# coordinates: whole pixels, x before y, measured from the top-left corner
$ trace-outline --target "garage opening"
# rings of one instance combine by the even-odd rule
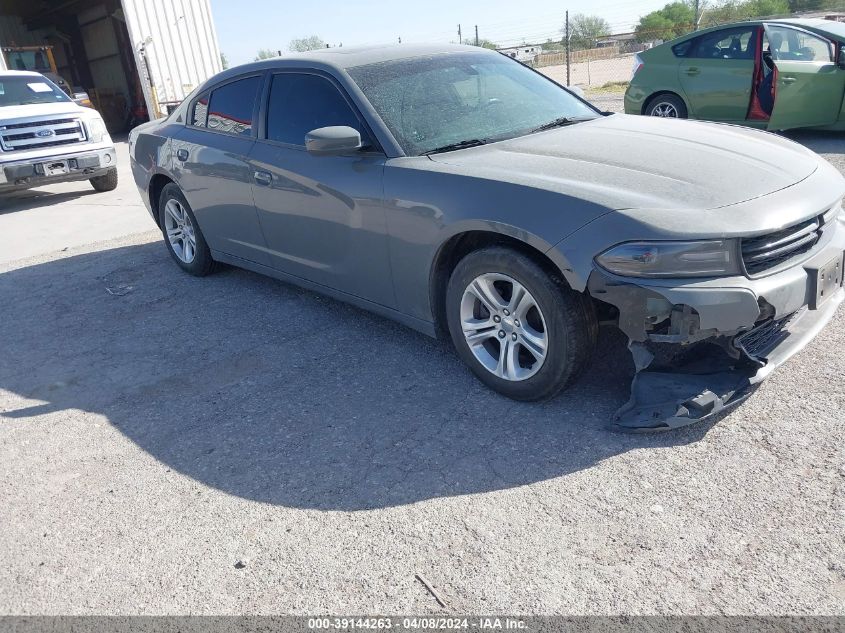
[[[219,53],[208,0],[182,0],[178,2],[160,2],[145,0],[3,0],[0,10],[0,69],[37,71],[47,75],[79,103],[93,107],[99,111],[111,133],[122,133],[149,119],[165,115],[197,85],[221,69]]]

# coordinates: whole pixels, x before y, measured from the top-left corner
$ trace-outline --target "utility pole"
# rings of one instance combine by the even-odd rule
[[[567,86],[571,85],[570,84],[570,36],[569,13],[567,9],[565,16],[565,38],[566,64]]]
[[[462,25],[458,24],[458,28],[459,44],[462,44],[462,31],[461,26]]]
[[[694,30],[698,31],[700,19],[700,0],[695,0],[694,5]]]
[[[478,26],[476,24],[475,27],[475,46],[479,46]]]

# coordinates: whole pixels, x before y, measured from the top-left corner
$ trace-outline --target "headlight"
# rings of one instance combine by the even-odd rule
[[[102,118],[98,117],[94,117],[87,119],[86,123],[89,134],[89,140],[96,143],[110,140],[108,132]]]
[[[669,241],[643,242],[629,242],[618,245],[604,252],[596,258],[597,263],[605,269],[618,275],[636,277],[681,277],[726,276],[740,273],[735,240],[711,240],[707,241],[673,242]]]

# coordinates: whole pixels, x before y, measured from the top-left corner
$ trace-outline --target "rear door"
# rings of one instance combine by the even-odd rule
[[[678,69],[680,82],[691,108],[691,116],[698,119],[739,122],[745,120],[749,106],[755,66],[756,39],[754,35],[759,27],[755,25],[744,26],[718,30],[698,37],[685,57],[681,59]]]
[[[259,73],[240,77],[227,81],[200,95],[189,106],[187,126],[173,138],[172,147],[177,181],[192,208],[210,249],[268,266],[269,258],[252,196],[252,172],[247,158],[255,143],[258,102],[264,75]]]
[[[845,71],[834,62],[835,47],[832,42],[816,34],[793,27],[776,24],[765,24],[766,46],[777,70],[777,76],[773,110],[767,129],[780,130],[805,126],[819,126],[833,124],[839,116],[845,90]]]

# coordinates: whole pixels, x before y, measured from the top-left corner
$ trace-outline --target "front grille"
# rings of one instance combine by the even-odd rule
[[[746,333],[735,337],[734,345],[749,356],[758,360],[762,358],[789,336],[787,329],[790,324],[798,315],[800,311],[779,319],[770,319],[756,326]]]
[[[775,268],[782,264],[811,250],[820,238],[821,232],[821,218],[812,218],[801,223],[773,233],[751,238],[743,238],[742,243],[742,256],[746,272],[750,275],[758,274],[767,270]]]
[[[81,142],[86,140],[85,130],[80,120],[73,118],[67,118],[8,124],[0,127],[0,147],[4,151],[17,151],[42,148]],[[39,136],[47,131],[51,132],[48,136]]]

